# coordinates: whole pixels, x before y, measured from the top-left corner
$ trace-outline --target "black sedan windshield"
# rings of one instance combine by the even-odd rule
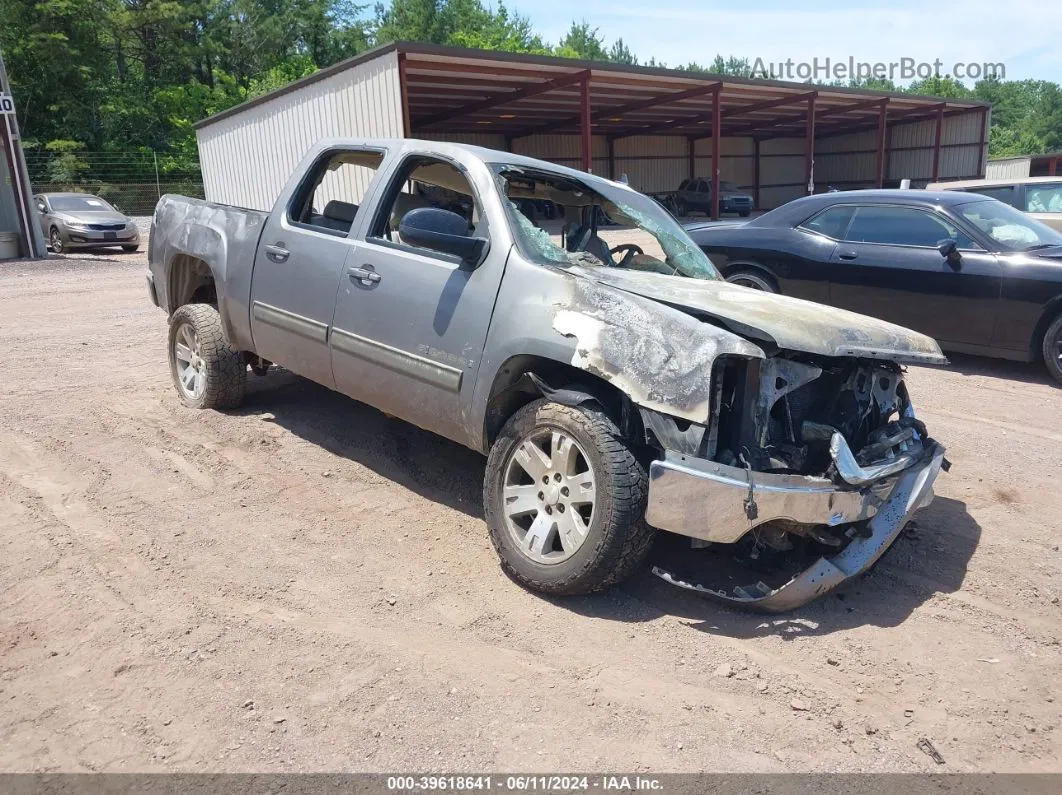
[[[955,208],[961,215],[988,236],[1006,251],[1023,251],[1062,245],[1062,234],[1006,204],[992,199],[988,199],[962,204]]]

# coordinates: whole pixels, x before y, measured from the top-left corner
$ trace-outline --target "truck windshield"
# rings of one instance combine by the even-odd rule
[[[1009,251],[1026,251],[1055,246],[1062,246],[1062,234],[1035,219],[1008,205],[993,199],[982,199],[959,205],[957,208],[961,215],[987,235],[1003,249]]]
[[[655,201],[620,184],[596,184],[593,188],[574,177],[510,164],[492,164],[502,195],[505,199],[520,250],[528,259],[545,264],[561,264],[613,267],[709,280],[722,278],[708,258],[666,211]]]

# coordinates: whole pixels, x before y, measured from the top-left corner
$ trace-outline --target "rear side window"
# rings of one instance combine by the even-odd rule
[[[800,226],[806,229],[836,240],[842,240],[854,213],[855,208],[851,206],[837,206],[824,210]]]
[[[1038,184],[1025,186],[1025,211],[1035,213],[1062,213],[1062,182],[1054,184]]]
[[[1001,201],[1012,206],[1015,204],[1015,186],[1010,185],[1006,186],[981,187],[973,188],[968,188],[967,192],[974,193]]]
[[[368,150],[344,150],[327,153],[318,160],[294,196],[288,211],[289,221],[300,226],[339,236],[347,236],[358,213],[364,196],[383,159],[383,152]]]
[[[939,242],[946,239],[953,239],[961,249],[980,248],[968,236],[952,224],[930,212],[908,207],[874,206],[861,206],[856,209],[855,215],[845,236],[846,241],[883,244],[928,247],[936,247]]]

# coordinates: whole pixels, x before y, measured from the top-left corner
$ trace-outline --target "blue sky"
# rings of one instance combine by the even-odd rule
[[[644,0],[625,6],[611,0],[510,0],[506,5],[531,19],[535,26],[553,44],[561,38],[573,19],[584,19],[599,28],[608,43],[621,36],[642,61],[652,56],[671,65],[711,61],[717,53],[770,61],[811,61],[813,57],[876,62],[899,61],[903,56],[930,63],[939,57],[946,73],[954,63],[1004,62],[1008,79],[1044,79],[1062,82],[1062,11],[1055,0],[936,0],[894,0],[888,3],[871,0],[821,0],[800,4],[778,0],[716,2],[709,0]]]

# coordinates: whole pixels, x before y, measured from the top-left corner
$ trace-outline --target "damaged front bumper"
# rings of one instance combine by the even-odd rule
[[[888,549],[915,511],[933,501],[933,484],[944,463],[944,447],[928,439],[914,452],[877,467],[860,467],[840,434],[831,440],[831,453],[843,486],[825,478],[760,473],[681,455],[668,456],[651,464],[647,520],[653,526],[693,538],[720,543],[734,543],[751,530],[773,520],[833,526],[865,521],[865,527],[838,554],[824,557],[780,587],[773,589],[759,582],[727,592],[688,582],[656,566],[653,573],[674,584],[735,605],[776,613],[801,606],[865,571]]]

